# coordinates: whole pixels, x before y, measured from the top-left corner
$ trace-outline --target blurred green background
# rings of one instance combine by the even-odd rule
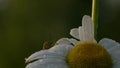
[[[70,29],[77,27],[81,25],[82,16],[85,15],[91,15],[92,0],[1,0],[0,3],[0,68],[24,68],[25,66],[24,59],[34,52],[39,51],[42,47],[43,43],[46,41],[52,41],[54,42],[63,37],[71,37],[69,34]],[[119,43],[120,41],[120,21],[119,23],[120,17],[120,1],[118,0],[100,0],[99,3],[99,19],[98,38],[99,40],[104,37],[108,37],[118,41]]]

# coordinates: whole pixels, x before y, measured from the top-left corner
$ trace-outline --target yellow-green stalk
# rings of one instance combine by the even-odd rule
[[[98,23],[98,16],[99,4],[99,0],[93,0],[92,3],[92,18],[94,25],[94,29],[95,33],[94,31],[95,35],[96,40],[97,39],[97,35]]]
[[[113,62],[112,64],[112,59],[111,57],[104,47],[103,48],[100,44],[92,42],[80,42],[79,44],[75,45],[73,49],[71,49],[67,56],[67,60],[69,67],[70,68],[112,68]],[[98,21],[98,0],[93,0],[92,9],[92,18],[94,25],[95,34],[95,38],[97,39],[97,35]]]

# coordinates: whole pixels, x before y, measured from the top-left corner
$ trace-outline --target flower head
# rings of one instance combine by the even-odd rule
[[[102,39],[98,44],[94,38],[94,26],[92,22],[92,20],[90,16],[85,15],[82,20],[82,26],[78,27],[80,28],[75,28],[71,30],[70,34],[74,37],[77,39],[75,39],[61,38],[61,39],[57,41],[55,45],[49,49],[45,50],[43,50],[36,52],[26,59],[26,63],[28,63],[26,67],[27,68],[120,68],[120,44],[110,39],[106,38]]]
[[[75,28],[71,30],[70,34],[77,39],[81,40],[77,43],[76,44],[74,48],[70,50],[70,51],[67,56],[67,61],[69,65],[70,68],[120,68],[120,65],[117,64],[120,64],[119,61],[120,61],[118,57],[120,57],[120,48],[120,44],[117,43],[117,46],[116,43],[116,42],[110,39],[105,38],[101,40],[100,41],[98,44],[94,38],[94,28],[91,17],[86,15],[85,15],[82,20],[82,26],[78,27],[80,28]],[[113,48],[115,47],[119,47],[119,48]],[[113,51],[115,52],[112,52]]]

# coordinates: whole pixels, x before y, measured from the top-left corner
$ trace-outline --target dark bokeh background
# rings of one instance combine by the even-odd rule
[[[41,49],[44,41],[51,41],[55,42],[56,41],[60,38],[65,37],[71,37],[69,34],[70,29],[77,27],[81,25],[82,16],[86,14],[87,15],[91,15],[91,9],[92,1],[90,0],[45,0],[1,0],[0,3],[0,68],[23,68],[25,67],[24,58],[28,57],[31,54]],[[98,39],[100,39],[104,37],[108,37],[116,40],[120,42],[120,29],[119,25],[120,25],[119,21],[120,17],[120,1],[118,0],[100,0],[99,5],[99,22],[98,35]]]
[[[99,39],[105,37],[111,38],[119,42],[120,42],[120,20],[119,22],[120,18],[120,0],[99,0],[99,9],[100,7],[99,12],[99,24],[98,33]]]

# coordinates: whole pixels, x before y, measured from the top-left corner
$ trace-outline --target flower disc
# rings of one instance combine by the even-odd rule
[[[107,51],[103,47],[96,43],[88,42],[83,42],[77,45],[68,53],[67,57],[67,61],[70,67],[71,68],[112,68],[112,61],[111,57]]]

